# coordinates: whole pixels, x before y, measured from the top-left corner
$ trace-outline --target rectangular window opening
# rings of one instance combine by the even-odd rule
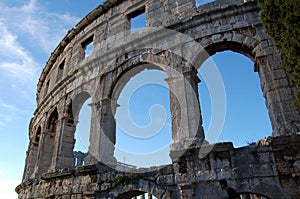
[[[84,50],[84,56],[85,58],[91,55],[93,50],[93,35],[91,36],[83,42],[82,43],[82,47]]]
[[[130,30],[131,34],[136,32],[146,27],[146,17],[145,8],[144,6],[139,9],[129,14],[128,13],[128,18],[130,22]]]
[[[57,76],[56,81],[57,82],[61,80],[63,76],[64,68],[65,64],[65,60],[63,60],[60,64],[58,68]]]
[[[198,7],[205,4],[210,3],[216,0],[195,0],[196,2],[196,7]]]

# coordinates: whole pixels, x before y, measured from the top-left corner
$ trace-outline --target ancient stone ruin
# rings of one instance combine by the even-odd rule
[[[266,33],[260,19],[260,9],[256,0],[219,0],[197,7],[194,0],[107,0],[82,19],[63,39],[51,55],[39,79],[37,91],[37,107],[29,127],[29,136],[30,140],[22,183],[16,189],[20,199],[31,198],[119,198],[132,198],[147,193],[148,198],[179,198],[183,199],[220,198],[226,196],[219,186],[218,179],[227,179],[228,183],[246,197],[256,193],[266,198],[300,198],[300,115],[295,104],[295,88],[282,65],[280,52]],[[206,143],[202,124],[202,119],[197,90],[198,83],[197,70],[209,56],[224,50],[230,50],[244,54],[255,63],[255,70],[259,75],[273,131],[271,136],[256,143],[240,148],[234,148],[232,143]],[[170,146],[171,164],[154,168],[142,169],[131,167],[123,172],[117,169],[118,165],[113,155],[116,136],[115,114],[117,107],[116,102],[120,93],[129,79],[146,68],[162,70],[168,75],[167,82],[169,86],[173,142]],[[75,142],[74,138],[79,112],[83,104],[88,98],[92,99],[91,107],[92,111],[91,119],[90,142],[88,154],[73,151]],[[135,32],[131,32],[131,19],[143,13],[146,15],[146,28]],[[94,45],[91,54],[87,56],[85,50],[89,44]],[[77,165],[73,165],[76,158]]]

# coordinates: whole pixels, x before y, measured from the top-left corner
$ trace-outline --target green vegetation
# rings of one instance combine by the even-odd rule
[[[276,44],[280,49],[282,54],[283,60],[283,64],[287,71],[291,76],[297,88],[297,92],[296,96],[298,109],[300,110],[300,0],[258,0],[262,11],[261,17],[265,28],[267,33],[271,36]]]
[[[111,180],[108,181],[110,182],[112,187],[114,187],[118,185],[119,184],[124,185],[130,183],[134,179],[132,174],[130,173],[115,173],[109,172],[106,174],[111,176]]]

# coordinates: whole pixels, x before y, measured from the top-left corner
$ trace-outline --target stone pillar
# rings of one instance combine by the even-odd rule
[[[65,115],[64,117],[59,120],[61,124],[60,129],[57,133],[56,137],[55,138],[55,148],[54,152],[51,166],[51,170],[54,171],[60,169],[72,168],[73,166],[73,151],[75,143],[74,135],[76,127],[72,124],[71,124],[67,122],[73,119]]]
[[[82,60],[83,60],[85,55],[85,51],[82,47],[81,43],[77,43],[79,44],[75,44],[71,49],[71,53],[72,53],[70,60],[70,65],[74,67],[74,66],[78,66],[78,63]],[[76,69],[74,68],[70,68],[69,71],[72,72]]]
[[[29,145],[28,150],[26,153],[26,160],[24,172],[23,179],[22,181],[26,181],[26,180],[30,179],[34,172],[35,166],[37,161],[38,147],[38,143],[36,143],[31,140]]]
[[[199,104],[198,89],[198,85],[197,85],[200,81],[195,70],[184,72],[184,73],[176,77],[171,77],[166,79],[167,84],[168,83],[170,91],[170,102],[172,122],[172,136],[174,142],[171,147],[171,151],[175,151],[184,149],[188,147],[193,144],[201,144],[204,139],[204,131],[202,125],[202,118]]]
[[[279,136],[296,133],[300,131],[300,115],[299,111],[296,106],[295,97],[295,87],[291,82],[290,78],[283,67],[280,54],[279,52],[263,57],[257,58],[257,63],[259,66],[259,74],[261,82],[261,86],[263,91],[264,96],[266,100],[266,105],[268,109],[273,131],[273,136]]]
[[[49,171],[52,163],[54,151],[55,149],[55,137],[56,137],[58,133],[57,132],[59,126],[58,113],[56,108],[55,108],[50,115],[46,115],[45,118],[43,128],[41,131],[41,134],[39,144],[37,159],[38,160],[35,166],[35,169],[32,178],[39,176],[41,174]]]
[[[112,167],[116,166],[116,159],[113,157],[114,153],[114,147],[116,140],[116,124],[113,112],[112,106],[113,104],[110,98],[105,98],[92,105],[92,117],[91,132],[90,139],[89,154],[87,158],[87,164],[93,164],[99,162],[101,162]]]
[[[32,173],[31,178],[35,178],[36,177],[41,173],[42,173],[42,171],[43,163],[41,157],[42,159],[42,153],[45,140],[45,133],[42,132],[41,136],[40,137],[40,144],[38,149],[37,156],[38,161],[36,162],[33,174]]]
[[[41,137],[37,158],[38,160],[36,163],[34,172],[32,176],[32,178],[35,178],[37,176],[38,176],[43,173],[48,172],[50,168],[53,155],[54,145],[54,134],[46,129],[42,132]]]

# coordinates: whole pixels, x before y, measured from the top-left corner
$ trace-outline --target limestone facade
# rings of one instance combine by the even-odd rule
[[[37,107],[29,127],[29,144],[22,183],[16,189],[20,198],[130,198],[146,192],[158,198],[219,198],[225,195],[218,186],[218,180],[224,178],[241,193],[257,193],[269,198],[296,198],[300,193],[300,134],[300,115],[295,104],[295,88],[282,65],[280,52],[271,39],[265,32],[259,16],[260,10],[256,0],[217,0],[211,3],[197,7],[194,0],[108,0],[92,11],[71,30],[67,34],[51,55],[39,79],[37,91]],[[209,56],[224,50],[230,50],[244,54],[255,63],[255,70],[259,75],[273,130],[272,136],[267,141],[234,150],[231,143],[220,143],[213,145],[206,143],[199,103],[197,70]],[[114,115],[117,107],[117,100],[123,88],[130,78],[146,68],[163,70],[168,76],[166,80],[169,85],[173,144],[169,147],[172,164],[154,169],[123,173],[114,169],[117,164],[113,156],[116,137],[116,124]],[[93,99],[91,105],[92,112],[89,151],[84,161],[86,165],[74,167],[74,134],[81,106],[89,98]],[[130,33],[131,18],[144,12],[146,16],[146,28],[135,33]],[[85,48],[92,43],[93,47],[91,55],[85,56]]]

